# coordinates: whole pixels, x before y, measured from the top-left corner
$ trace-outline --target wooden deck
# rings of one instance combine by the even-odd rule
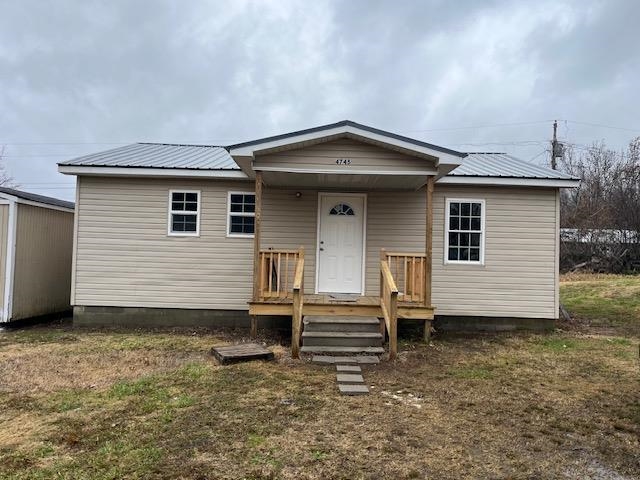
[[[303,315],[355,315],[383,317],[379,296],[355,296],[355,301],[335,299],[327,294],[304,294]],[[250,303],[249,314],[254,315],[293,315],[293,295],[288,295],[284,297],[273,297]],[[434,308],[409,302],[398,302],[398,317],[406,319],[432,320],[434,316]]]

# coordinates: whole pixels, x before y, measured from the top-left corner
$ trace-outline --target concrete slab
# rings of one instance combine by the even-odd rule
[[[364,384],[364,377],[360,374],[339,373],[336,375],[338,383],[360,384]]]
[[[341,394],[346,395],[365,395],[369,393],[369,388],[365,385],[343,384],[338,384],[339,390]]]
[[[312,363],[331,364],[377,364],[380,362],[379,357],[370,355],[348,356],[315,355],[312,355]]]
[[[337,364],[336,367],[337,372],[342,373],[361,373],[361,367],[358,365],[349,365]]]

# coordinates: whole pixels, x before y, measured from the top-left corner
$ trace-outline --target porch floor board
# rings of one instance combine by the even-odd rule
[[[333,298],[328,294],[304,294],[303,315],[356,315],[382,317],[382,313],[379,296],[358,296],[353,300],[346,301]],[[250,315],[292,315],[293,301],[292,294],[285,297],[273,297],[250,303]],[[433,319],[434,309],[420,304],[398,301],[398,317],[408,319]]]

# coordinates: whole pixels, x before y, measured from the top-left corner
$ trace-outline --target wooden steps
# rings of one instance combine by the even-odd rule
[[[340,355],[349,354],[383,354],[385,351],[383,347],[360,347],[338,346],[301,346],[301,352],[304,353],[321,354],[319,353]]]
[[[380,319],[370,316],[306,316],[303,323],[302,344],[301,352],[308,353],[347,354],[359,354],[363,353],[374,354],[384,353],[383,345],[383,338],[380,328]]]

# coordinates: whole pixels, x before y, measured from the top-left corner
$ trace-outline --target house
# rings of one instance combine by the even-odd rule
[[[327,330],[342,341],[337,323],[364,317],[383,320],[370,336],[389,335],[389,350],[394,354],[398,318],[424,320],[426,335],[435,316],[442,329],[459,325],[509,328],[514,326],[550,327],[558,316],[559,189],[578,185],[578,179],[501,154],[466,154],[349,121],[342,122],[224,147],[145,143],[130,145],[60,163],[59,172],[77,176],[77,210],[71,297],[77,324],[227,324],[231,321],[247,324],[286,315],[292,325],[292,352],[297,355],[301,337],[311,352],[315,342],[331,346],[331,336],[318,333]],[[327,327],[310,327],[308,322],[329,322]]]
[[[72,265],[72,254],[74,223],[74,203],[8,188],[0,187],[0,300],[2,304],[0,315],[0,322],[13,322],[63,312],[70,311],[70,288]]]

